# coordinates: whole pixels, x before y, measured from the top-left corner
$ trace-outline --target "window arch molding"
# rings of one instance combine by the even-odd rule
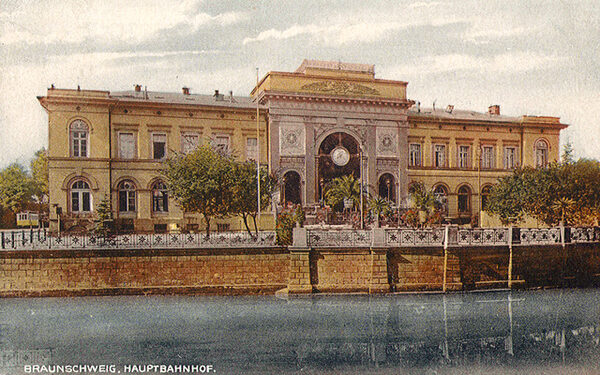
[[[113,190],[118,190],[119,185],[124,181],[130,180],[136,187],[136,190],[142,190],[144,185],[144,184],[140,183],[140,181],[132,176],[126,175],[127,176],[122,176],[116,179],[113,184]],[[155,178],[148,184],[147,185],[147,190],[149,190],[153,183],[157,180],[159,180],[159,178]]]
[[[70,174],[64,179],[62,184],[61,189],[65,191],[69,190],[73,182],[78,179],[83,179],[88,182],[92,191],[96,191],[99,190],[97,180],[91,175],[85,172],[77,173],[74,172]]]

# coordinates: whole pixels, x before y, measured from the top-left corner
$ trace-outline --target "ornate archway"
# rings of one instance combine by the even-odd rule
[[[317,174],[318,178],[316,184],[317,198],[322,201],[324,188],[329,182],[335,178],[347,175],[352,175],[359,180],[360,176],[360,149],[358,141],[348,133],[342,132],[336,132],[327,136],[320,144],[317,159]]]
[[[396,185],[394,176],[389,173],[384,173],[379,177],[378,184],[378,195],[383,198],[388,200],[391,202],[396,203],[396,195],[395,190],[396,192],[395,185]]]
[[[301,179],[299,173],[295,171],[287,171],[283,176],[282,200],[284,204],[290,203],[295,204],[301,204]]]

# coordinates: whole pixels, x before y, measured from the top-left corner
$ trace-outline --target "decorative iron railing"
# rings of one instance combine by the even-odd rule
[[[571,229],[571,242],[577,243],[600,242],[600,227],[575,227]]]
[[[207,236],[203,233],[187,234],[126,234],[111,236],[81,235],[49,236],[42,232],[23,232],[0,233],[0,249],[30,250],[35,249],[86,249],[169,248],[219,248],[242,247],[261,247],[276,246],[276,236],[274,231],[262,231],[257,235],[251,235],[246,232],[214,232]]]
[[[434,229],[385,229],[385,245],[390,246],[443,246],[444,238],[444,228],[436,228]]]
[[[509,233],[507,228],[474,228],[472,229],[459,229],[458,232],[457,243],[460,245],[507,245],[509,241]]]
[[[308,246],[315,247],[369,247],[372,243],[372,232],[369,230],[308,230],[307,237]]]
[[[552,244],[561,243],[561,228],[520,228],[520,240],[521,244]]]

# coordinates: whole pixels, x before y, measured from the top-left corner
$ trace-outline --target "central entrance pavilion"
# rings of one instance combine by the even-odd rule
[[[406,82],[376,79],[373,65],[323,61],[305,60],[295,72],[269,72],[251,93],[260,103],[268,108],[268,155],[270,170],[278,172],[283,183],[280,199],[283,203],[299,203],[305,206],[317,204],[321,200],[324,185],[336,177],[353,174],[357,179],[362,176],[364,184],[371,189],[371,194],[384,196],[394,202],[402,202],[407,194],[407,135],[408,129],[407,110],[414,103],[406,98]]]

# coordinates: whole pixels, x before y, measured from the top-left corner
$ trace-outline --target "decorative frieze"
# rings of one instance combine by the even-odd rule
[[[292,125],[288,124],[286,125],[281,125],[280,130],[280,155],[284,156],[299,155],[305,155],[305,129],[303,125]]]
[[[390,157],[397,157],[398,153],[398,130],[395,128],[383,128],[379,127],[376,129],[377,145],[377,156]]]

